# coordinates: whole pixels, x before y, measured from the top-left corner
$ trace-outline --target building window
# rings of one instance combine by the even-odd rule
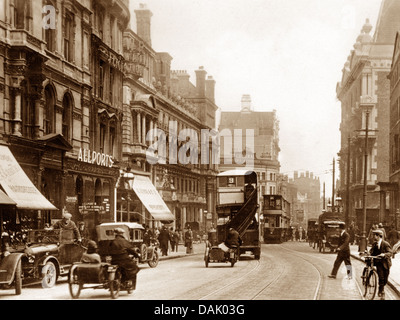
[[[62,133],[65,138],[65,139],[70,140],[70,132],[73,130],[70,130],[71,124],[72,126],[71,119],[72,101],[70,96],[69,95],[65,95],[63,99],[63,104],[62,123]]]
[[[110,67],[110,71],[109,84],[109,101],[112,105],[113,101],[113,89],[114,85],[113,87],[114,81],[114,69]]]
[[[14,25],[16,29],[23,29],[27,31],[31,31],[32,15],[32,5],[31,0],[28,1],[24,0],[15,0],[14,5]]]
[[[101,123],[100,126],[100,152],[104,153],[105,151],[105,146],[106,130],[106,125],[103,123]]]
[[[98,91],[99,95],[99,98],[103,99],[104,83],[104,71],[105,65],[104,61],[101,60],[100,62],[99,71],[99,87]]]
[[[109,141],[110,153],[113,157],[115,155],[115,151],[116,137],[116,130],[115,126],[110,126]]]
[[[73,58],[74,46],[74,15],[70,13],[67,13],[65,17],[64,30],[64,57],[67,61],[72,62],[73,62],[74,56]]]
[[[54,132],[55,102],[55,96],[50,86],[46,86],[45,91],[45,110],[43,116],[43,127],[44,135],[46,135]]]

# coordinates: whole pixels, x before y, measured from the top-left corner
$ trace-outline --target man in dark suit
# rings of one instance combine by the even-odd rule
[[[339,227],[341,231],[337,250],[338,252],[336,260],[335,260],[333,268],[331,273],[328,277],[335,279],[339,268],[343,261],[347,269],[347,274],[349,279],[351,278],[351,274],[352,268],[350,258],[350,244],[349,246],[350,239],[350,235],[346,232],[345,228],[345,224],[340,224],[340,226]]]
[[[381,258],[374,259],[374,264],[376,267],[379,279],[379,285],[378,296],[380,296],[383,301],[385,298],[384,288],[387,283],[391,265],[392,265],[391,259],[392,253],[391,247],[389,243],[383,239],[384,234],[381,230],[377,229],[373,231],[373,237],[374,241],[371,248],[369,252],[371,256],[377,256]]]

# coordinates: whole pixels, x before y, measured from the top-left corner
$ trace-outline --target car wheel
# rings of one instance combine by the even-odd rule
[[[22,271],[21,260],[18,261],[16,268],[14,278],[15,289],[15,293],[16,295],[20,295],[22,292]]]
[[[42,287],[45,288],[50,288],[54,286],[57,280],[57,271],[54,263],[50,261],[48,261],[42,269],[41,274],[42,272]]]

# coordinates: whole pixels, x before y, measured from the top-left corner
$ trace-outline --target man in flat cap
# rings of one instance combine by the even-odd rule
[[[117,265],[124,269],[125,273],[127,277],[131,282],[130,288],[135,289],[136,287],[136,280],[139,269],[136,262],[131,259],[130,254],[137,258],[141,257],[140,256],[131,242],[130,242],[124,237],[125,231],[123,228],[115,228],[114,230],[115,238],[110,245],[109,252],[112,257],[112,263]]]
[[[78,241],[79,242],[81,242],[81,236],[78,228],[74,222],[72,220],[72,214],[65,212],[64,211],[62,220],[60,220],[54,223],[50,228],[51,229],[73,230],[74,234],[74,239]]]
[[[352,267],[350,257],[350,246],[349,244],[350,240],[350,236],[346,230],[345,228],[345,224],[340,224],[339,226],[340,232],[339,241],[337,249],[336,249],[338,253],[332,269],[331,274],[327,276],[334,279],[335,279],[337,275],[337,273],[342,262],[345,264],[348,278],[350,279],[352,276]]]
[[[392,252],[390,244],[382,238],[384,235],[382,231],[376,228],[373,232],[373,237],[374,241],[370,250],[369,253],[372,256],[377,256],[380,258],[374,259],[374,264],[377,270],[379,282],[378,296],[382,298],[380,299],[384,301],[385,297],[384,288],[387,283],[391,265],[391,260]]]

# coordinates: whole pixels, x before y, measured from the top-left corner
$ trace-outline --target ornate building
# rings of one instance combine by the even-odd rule
[[[182,160],[180,152],[188,137],[180,137],[186,132],[194,133],[200,138],[202,129],[209,131],[215,128],[215,113],[217,108],[214,101],[214,91],[206,96],[205,79],[205,70],[201,69],[195,86],[190,81],[187,72],[170,70],[172,58],[167,52],[155,52],[151,46],[151,12],[144,4],[135,10],[137,25],[137,35],[131,30],[127,30],[124,35],[124,49],[127,69],[124,84],[123,155],[122,169],[124,183],[120,184],[118,200],[121,214],[127,211],[126,197],[130,197],[130,217],[152,226],[156,225],[155,220],[170,222],[168,217],[157,219],[157,214],[144,209],[139,200],[125,183],[144,176],[155,186],[175,219],[173,227],[181,229],[190,224],[194,230],[202,230],[211,226],[215,204],[215,178],[217,167],[212,164],[201,163],[202,151],[200,145],[196,145],[196,154],[191,154],[189,164]],[[149,154],[149,148],[161,139],[158,133],[162,133],[165,140],[165,149],[156,148],[157,150]]]
[[[87,226],[93,230],[94,226],[102,221],[111,219],[113,214],[115,185],[120,173],[116,165],[122,154],[122,142],[120,138],[122,114],[123,50],[122,35],[130,19],[128,0],[106,1],[41,1],[6,0],[1,2],[0,19],[1,23],[0,54],[1,65],[0,76],[0,136],[36,187],[51,201],[58,210],[25,212],[38,228],[60,217],[62,211],[72,212],[75,221],[85,221]]]
[[[42,198],[28,207],[17,203],[20,219],[6,215],[17,228],[21,220],[31,223],[25,228],[40,228],[61,218],[64,211],[72,212],[74,221],[83,221],[94,236],[95,226],[104,221],[121,220],[145,223],[157,221],[170,222],[175,219],[175,227],[182,228],[189,222],[199,229],[211,225],[215,204],[214,200],[216,167],[210,164],[174,162],[169,147],[166,154],[149,153],[155,129],[162,129],[166,134],[168,146],[175,144],[178,153],[187,137],[180,138],[179,134],[184,128],[201,135],[201,131],[214,129],[216,105],[209,90],[205,96],[205,81],[199,78],[196,87],[189,82],[183,88],[171,68],[172,57],[167,53],[157,53],[151,48],[150,25],[151,12],[142,6],[135,12],[138,24],[138,35],[128,28],[130,19],[129,0],[108,1],[46,0],[40,1],[6,0],[0,2],[0,116],[0,137],[2,157],[14,162],[15,168],[21,167],[31,183],[18,189],[25,191],[37,189]],[[11,190],[5,183],[12,174],[8,167],[1,168],[0,191]],[[152,195],[151,204],[140,191],[144,190]],[[5,150],[10,150],[15,159],[8,154]]]
[[[390,105],[389,101],[390,91],[388,76],[391,68],[396,31],[400,29],[400,22],[398,18],[400,11],[400,5],[399,1],[384,0],[382,4],[374,35],[370,34],[373,27],[367,19],[345,64],[342,73],[342,79],[337,86],[337,96],[341,103],[342,114],[340,128],[341,133],[340,168],[340,185],[339,196],[344,200],[344,210],[348,212],[349,222],[356,221],[361,231],[362,225],[364,182],[364,168],[366,173],[366,189],[367,231],[372,223],[382,222],[388,224],[391,218],[387,209],[387,191],[389,191],[389,143]],[[365,150],[368,160],[365,169]],[[368,140],[366,144],[366,135],[368,129]]]

